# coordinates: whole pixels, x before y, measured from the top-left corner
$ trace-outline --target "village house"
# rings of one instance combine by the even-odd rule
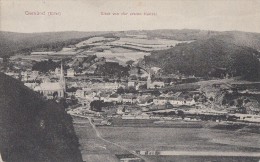
[[[147,89],[164,88],[163,87],[165,86],[164,82],[158,81],[156,81],[152,82],[151,77],[151,75],[149,75],[147,81]]]
[[[120,87],[124,87],[123,88],[126,86],[120,84],[116,82],[112,83],[102,82],[104,83],[96,83],[90,84],[86,87],[93,89],[100,90],[116,90]]]
[[[100,96],[100,100],[103,100],[105,102],[111,102],[109,98],[109,95],[110,97],[111,93],[101,93]]]
[[[124,95],[120,96],[122,97],[122,102],[125,103],[133,104],[137,103],[137,97],[132,95]]]
[[[75,76],[75,72],[74,69],[71,68],[67,70],[67,77],[74,77]]]
[[[32,81],[36,80],[39,76],[39,71],[35,71],[25,70],[27,71],[23,71],[21,72],[22,80],[23,82]]]
[[[121,103],[122,101],[122,97],[119,95],[115,93],[109,96],[109,100],[110,102]]]
[[[136,87],[137,83],[136,81],[129,81],[127,85],[129,87]]]
[[[153,103],[156,105],[166,105],[164,104],[169,103],[175,106],[179,106],[183,105],[190,106],[195,105],[195,103],[194,99],[190,98],[186,99],[182,98],[177,97],[179,98],[173,97],[160,97],[153,99]]]
[[[55,68],[54,74],[57,76],[60,76],[61,70],[60,68]]]
[[[75,93],[75,97],[81,98],[85,98],[85,91],[81,89],[77,89]]]

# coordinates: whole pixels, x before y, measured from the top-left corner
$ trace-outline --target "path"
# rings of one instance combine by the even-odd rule
[[[130,150],[127,148],[123,146],[116,143],[110,141],[103,138],[100,133],[96,127],[93,123],[90,117],[83,116],[81,115],[71,114],[71,115],[79,117],[86,118],[90,121],[89,122],[94,130],[95,130],[96,136],[100,139],[105,142],[113,145],[119,147],[124,150],[142,159],[146,161],[144,162],[153,162],[149,159],[148,159],[145,157],[139,154],[138,154],[134,151]]]

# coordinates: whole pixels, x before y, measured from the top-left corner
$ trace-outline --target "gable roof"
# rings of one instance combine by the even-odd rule
[[[47,90],[52,91],[56,91],[61,90],[63,89],[62,85],[58,82],[53,83],[49,82],[51,83],[42,83],[38,86],[37,86],[33,89],[36,91],[49,91]]]

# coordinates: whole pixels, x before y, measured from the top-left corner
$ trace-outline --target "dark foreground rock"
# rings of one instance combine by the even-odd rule
[[[78,139],[75,133],[72,123],[72,119],[64,110],[61,106],[54,102],[44,100],[36,93],[26,87],[20,82],[4,74],[0,73],[0,152],[3,160],[9,162],[17,162],[15,161],[24,162],[65,162],[82,162],[82,157],[78,148],[79,146]]]

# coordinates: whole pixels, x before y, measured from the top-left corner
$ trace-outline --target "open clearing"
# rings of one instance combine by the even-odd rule
[[[125,60],[133,60],[135,61],[141,58],[142,58],[147,55],[150,55],[150,53],[142,52],[134,52],[118,53],[113,53],[109,50],[104,50],[103,52],[99,52],[95,53],[97,56],[98,57],[112,58],[116,57],[117,58],[125,58]]]
[[[144,127],[140,128],[136,127],[98,127],[101,133],[104,138],[114,142],[119,143],[129,148],[134,150],[161,151],[170,151],[174,150],[185,151],[234,151],[245,152],[243,151],[255,152],[260,151],[260,143],[259,134],[239,132],[240,131],[234,131],[218,130],[203,128],[150,128]]]
[[[158,151],[162,151],[165,153],[175,151],[173,155],[159,156],[145,156],[152,161],[209,161],[214,160],[227,162],[230,161],[257,161],[260,157],[254,157],[249,155],[254,154],[260,154],[260,145],[259,134],[236,131],[231,131],[215,129],[201,128],[167,128],[131,127],[109,127],[103,126],[97,128],[102,138],[106,140],[124,147],[130,150]],[[84,160],[92,162],[93,161],[117,161],[115,154],[129,153],[121,148],[108,143],[99,139],[95,131],[87,120],[88,119],[74,118],[74,127],[79,139]],[[237,156],[232,157],[224,155],[229,152]],[[200,152],[197,156],[190,154],[194,151]],[[236,154],[240,152],[245,153],[241,157]],[[216,157],[211,153],[216,151]],[[212,154],[207,155],[208,151]],[[225,156],[217,156],[219,154],[223,155]],[[178,153],[186,153],[182,155]]]

